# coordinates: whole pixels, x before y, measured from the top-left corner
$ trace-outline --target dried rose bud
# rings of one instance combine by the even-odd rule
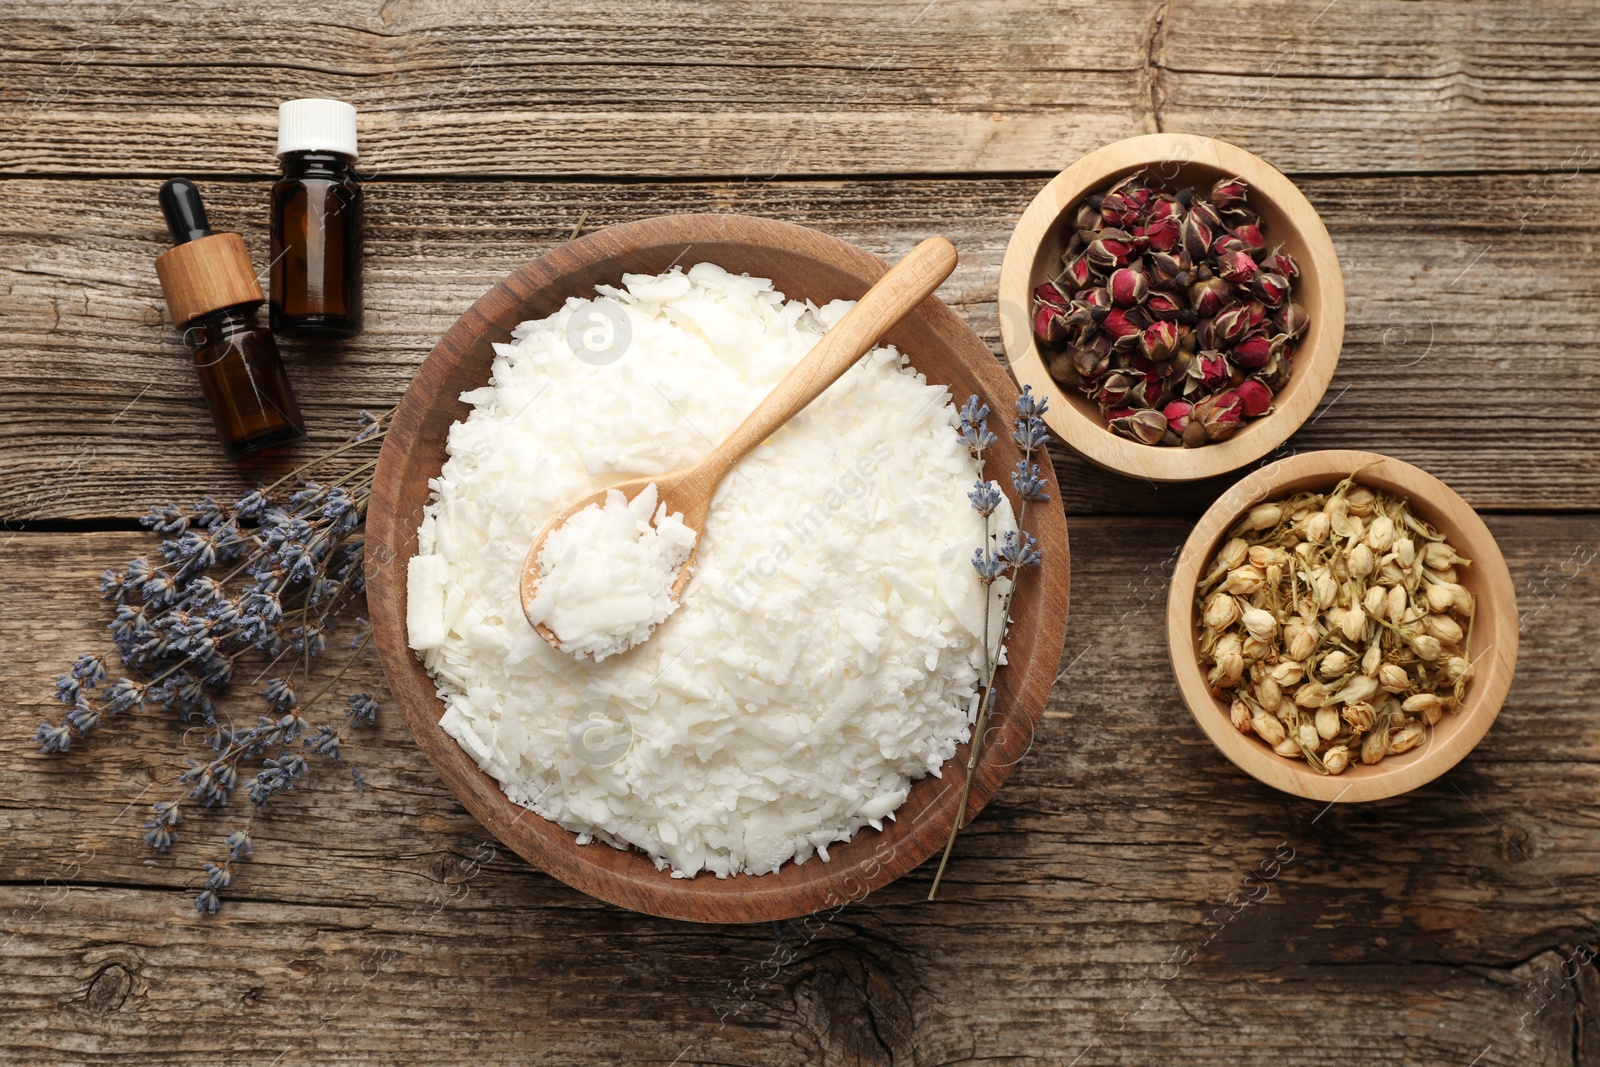
[[[1057,311],[1061,315],[1066,326],[1076,329],[1087,327],[1097,327],[1099,317],[1095,309],[1084,302],[1075,300],[1064,310]]]
[[[1140,344],[1141,351],[1147,358],[1159,362],[1169,359],[1177,352],[1178,334],[1176,323],[1169,321],[1156,321],[1143,331]]]
[[[1157,221],[1171,218],[1177,220],[1185,211],[1174,195],[1166,193],[1158,193],[1147,206],[1147,218],[1151,221]]]
[[[1140,379],[1134,386],[1130,393],[1128,407],[1135,409],[1159,408],[1166,399],[1164,385],[1158,380]]]
[[[1094,398],[1099,405],[1108,410],[1122,407],[1127,401],[1133,382],[1129,376],[1122,372],[1111,372],[1105,376]]]
[[[1113,308],[1106,316],[1101,325],[1102,331],[1113,339],[1113,343],[1130,338],[1136,338],[1141,332],[1142,327],[1129,320],[1127,311],[1123,308]]]
[[[1180,280],[1186,277],[1187,271],[1183,259],[1180,255],[1157,251],[1150,254],[1150,273],[1152,287],[1169,287],[1185,284]]]
[[[1276,328],[1291,339],[1297,339],[1304,334],[1309,324],[1308,316],[1300,304],[1288,303],[1279,308],[1272,319]]]
[[[1057,309],[1066,309],[1071,300],[1056,283],[1047,281],[1036,288],[1034,294],[1036,300]]]
[[[1090,343],[1071,348],[1067,353],[1082,380],[1086,383],[1093,384],[1106,374],[1108,369],[1111,349],[1110,340],[1103,335],[1097,335]]]
[[[1201,318],[1212,318],[1224,307],[1231,298],[1231,288],[1222,279],[1213,277],[1202,281],[1197,281],[1190,285],[1188,290],[1191,307]]]
[[[1084,256],[1076,256],[1070,262],[1066,263],[1061,280],[1064,287],[1069,290],[1074,292],[1089,286],[1092,281],[1092,273],[1090,265]]]
[[[1249,249],[1237,238],[1229,234],[1223,234],[1213,242],[1212,252],[1215,256],[1220,257],[1236,253],[1241,253],[1249,254]]]
[[[1218,340],[1224,343],[1231,344],[1238,342],[1249,329],[1249,310],[1247,305],[1236,304],[1219,312],[1210,320],[1215,331]]]
[[[1100,212],[1092,203],[1087,200],[1079,205],[1074,220],[1074,228],[1081,232],[1090,232],[1098,230],[1105,224]]]
[[[1213,231],[1196,212],[1192,211],[1184,218],[1181,229],[1181,238],[1184,249],[1191,258],[1197,262],[1203,259],[1210,249],[1213,238]]]
[[[1299,277],[1300,273],[1297,262],[1286,252],[1278,251],[1262,262],[1263,267],[1292,281]]]
[[[1190,417],[1193,407],[1190,402],[1182,400],[1176,400],[1167,404],[1161,411],[1167,420],[1169,428],[1176,433],[1183,433],[1190,424]]]
[[[1236,177],[1220,179],[1213,185],[1210,196],[1211,201],[1219,208],[1225,208],[1246,203],[1248,192],[1248,184],[1241,178]]]
[[[1090,307],[1100,309],[1109,309],[1113,306],[1110,295],[1109,290],[1104,287],[1096,287],[1080,291],[1076,294],[1076,298]]]
[[[1257,375],[1274,393],[1282,391],[1288,384],[1292,374],[1292,361],[1281,349]],[[1272,339],[1277,344],[1287,344],[1287,336],[1278,335]]]
[[[1177,320],[1178,324],[1178,344],[1180,356],[1192,356],[1197,348],[1195,328],[1186,322],[1185,318],[1192,318],[1192,313],[1179,311]],[[1153,314],[1154,310],[1147,301],[1146,309]],[[1183,365],[1187,366],[1187,359]]]
[[[1142,409],[1113,418],[1108,417],[1108,424],[1112,431],[1120,435],[1144,444],[1154,445],[1161,441],[1168,429],[1166,419],[1160,412],[1149,409]]]
[[[1159,320],[1167,320],[1176,321],[1185,309],[1176,297],[1168,293],[1162,292],[1152,292],[1146,300],[1144,304],[1146,311]]]
[[[1130,225],[1137,221],[1138,205],[1122,192],[1110,192],[1102,200],[1099,211],[1106,224],[1110,226],[1121,227]]]
[[[1248,285],[1259,271],[1257,265],[1247,252],[1236,251],[1222,254],[1218,260],[1217,272],[1224,280],[1236,285]]]
[[[1140,173],[1135,173],[1122,179],[1113,186],[1111,192],[1120,192],[1129,199],[1137,209],[1142,210],[1154,196],[1154,192],[1146,178]]]
[[[1257,334],[1240,341],[1229,354],[1236,365],[1247,370],[1255,370],[1264,367],[1273,354],[1272,343],[1264,334]]]
[[[1271,272],[1260,272],[1251,283],[1251,291],[1258,301],[1268,307],[1277,308],[1287,297],[1290,290],[1288,279],[1281,275]]]
[[[1241,383],[1235,391],[1240,398],[1244,414],[1253,417],[1264,415],[1271,408],[1273,393],[1262,383],[1251,378]]]
[[[1067,340],[1067,329],[1058,309],[1046,304],[1041,304],[1033,314],[1033,331],[1038,343],[1056,348]]]
[[[1230,234],[1242,243],[1245,248],[1253,252],[1263,252],[1266,248],[1266,242],[1259,227],[1251,222],[1233,227]]]
[[[1193,448],[1202,446],[1207,443],[1209,439],[1203,426],[1200,422],[1191,420],[1182,434],[1182,443],[1184,447]]]
[[[1149,283],[1147,277],[1143,271],[1133,267],[1123,267],[1113,272],[1109,277],[1107,287],[1115,304],[1124,307],[1128,307],[1142,303],[1149,294]]]
[[[1217,334],[1214,323],[1214,319],[1203,319],[1195,325],[1195,339],[1197,349],[1203,352],[1216,350],[1222,348],[1222,341]]]
[[[1109,271],[1127,264],[1136,249],[1131,236],[1122,230],[1109,228],[1100,231],[1096,239],[1089,244],[1085,256],[1091,266],[1102,271]]]
[[[1053,380],[1064,387],[1073,388],[1081,387],[1082,380],[1072,359],[1067,353],[1052,353],[1046,357],[1046,368]]]
[[[1225,358],[1220,353],[1213,351],[1201,351],[1189,369],[1190,376],[1198,381],[1204,389],[1209,391],[1218,389],[1227,381],[1228,371]]]
[[[1208,440],[1214,441],[1226,440],[1237,428],[1243,416],[1242,404],[1234,391],[1225,391],[1206,398],[1195,405],[1191,418],[1198,420],[1205,430]]]
[[[1198,197],[1191,202],[1189,214],[1195,217],[1213,234],[1224,228],[1221,218],[1215,206],[1206,200]]]
[[[1177,244],[1181,236],[1181,225],[1177,218],[1168,217],[1154,220],[1136,230],[1137,235],[1143,237],[1150,249],[1169,253]]]

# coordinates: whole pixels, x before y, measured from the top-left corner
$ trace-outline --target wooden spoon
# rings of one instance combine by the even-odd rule
[[[619,491],[629,501],[651,484],[658,487],[658,508],[664,505],[668,514],[682,513],[684,524],[696,532],[696,544],[680,567],[670,595],[676,604],[688,582],[716,487],[736,464],[825,391],[889,331],[935,291],[952,272],[958,259],[955,247],[942,236],[924,240],[880,278],[788,374],[727,439],[694,464],[667,473],[628,480],[594,492],[560,511],[541,528],[526,556],[520,583],[520,596],[526,614],[541,580],[539,560],[546,538],[580,510],[604,502],[609,491]],[[559,650],[562,644],[552,629],[529,621],[546,641]]]

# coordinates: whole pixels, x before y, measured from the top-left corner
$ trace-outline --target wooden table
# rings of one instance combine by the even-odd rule
[[[1600,738],[1596,726],[1600,466],[1590,444],[1600,403],[1599,10],[1587,3],[1416,2],[823,3],[386,0],[382,5],[8,0],[0,8],[0,517],[0,694],[0,1060],[6,1063],[827,1064],[1600,1064],[1600,885]],[[54,678],[78,651],[106,650],[99,571],[154,547],[134,520],[152,503],[234,493],[287,458],[243,472],[221,460],[151,269],[165,241],[154,197],[159,178],[182,172],[202,181],[218,227],[240,230],[262,264],[276,103],[300,95],[336,95],[359,107],[369,203],[368,331],[336,352],[284,345],[316,449],[344,435],[360,408],[387,408],[445,327],[494,281],[573,232],[660,213],[734,210],[799,221],[893,258],[930,232],[951,236],[964,259],[942,293],[998,351],[993,289],[1010,227],[1046,177],[1092,147],[1143,130],[1192,130],[1240,143],[1291,173],[1328,223],[1348,276],[1350,327],[1328,400],[1290,448],[1368,447],[1427,467],[1483,511],[1510,559],[1524,620],[1520,672],[1500,722],[1466,762],[1413,796],[1330,811],[1262,788],[1216,754],[1179,704],[1159,634],[1167,570],[1192,518],[1222,487],[1133,485],[1058,456],[1074,543],[1075,595],[1061,676],[1031,754],[960,844],[939,903],[927,904],[928,868],[825,921],[712,929],[629,914],[571,891],[502,849],[447,795],[392,712],[351,751],[369,787],[326,773],[257,820],[258,850],[216,918],[196,914],[197,869],[225,821],[197,817],[163,858],[139,844],[143,808],[177,770],[182,727],[159,714],[120,724],[63,758],[34,754]],[[1270,873],[1265,899],[1242,897],[1250,872]],[[382,686],[370,660],[355,680]]]

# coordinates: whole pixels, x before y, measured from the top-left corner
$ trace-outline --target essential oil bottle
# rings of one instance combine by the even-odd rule
[[[293,338],[349,338],[361,333],[363,314],[363,193],[352,168],[357,157],[356,110],[348,103],[324,99],[300,99],[280,105],[277,154],[284,174],[271,191],[270,327],[279,336]]]
[[[198,189],[188,179],[176,178],[163,184],[158,198],[175,246],[157,257],[155,265],[173,319],[191,352],[225,455],[232,460],[304,436],[303,422],[271,333],[257,322],[257,309],[265,299],[243,241],[237,233],[212,233]]]

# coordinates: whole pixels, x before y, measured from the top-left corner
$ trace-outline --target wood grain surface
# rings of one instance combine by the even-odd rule
[[[1444,479],[1477,508],[1578,510],[1600,506],[1600,464],[1573,443],[1579,413],[1600,407],[1600,363],[1591,356],[1600,309],[1600,272],[1581,268],[1600,246],[1600,176],[1588,172],[1557,182],[1540,175],[1298,179],[1333,235],[1347,279],[1346,343],[1324,402],[1288,448],[1370,448],[1414,463]],[[131,519],[154,501],[235,489],[292,463],[295,455],[238,469],[213,449],[202,398],[165,312],[151,263],[167,240],[155,202],[159,178],[98,180],[0,179],[0,224],[9,252],[0,262],[0,329],[8,354],[0,369],[0,516],[7,518]],[[576,184],[523,181],[372,183],[368,189],[367,329],[360,338],[332,350],[287,341],[281,345],[314,442],[300,456],[345,435],[357,409],[390,407],[444,330],[489,287],[572,232],[664,213],[735,210],[817,227],[891,260],[934,231],[955,241],[962,261],[940,293],[999,352],[995,291],[1009,231],[1045,179],[970,181]],[[1161,487],[1122,479],[1058,453],[1069,513],[1199,513],[1225,486]],[[206,184],[213,222],[242,231],[260,264],[266,261],[266,180]]]
[[[1600,471],[1586,429],[1599,400],[1600,7],[1571,0],[1316,0],[733,2],[506,0],[198,4],[197,0],[0,0],[0,852],[0,1064],[64,1064],[971,1064],[1600,1066],[1600,825],[1595,618],[1600,606]],[[289,468],[293,454],[237,468],[222,461],[154,277],[165,239],[154,194],[176,172],[202,182],[217,229],[238,230],[264,268],[275,105],[306,94],[339,96],[358,105],[368,197],[368,332],[337,349],[283,344],[316,450],[346,435],[359,408],[388,409],[446,328],[491,286],[574,232],[671,212],[744,212],[810,225],[892,260],[933,232],[955,241],[962,265],[939,293],[999,355],[995,286],[1010,229],[1050,176],[1089,150],[1137,132],[1191,132],[1236,142],[1291,175],[1328,226],[1347,278],[1344,351],[1322,405],[1280,451],[1366,448],[1417,463],[1485,513],[1516,581],[1521,619],[1518,673],[1502,715],[1471,756],[1416,794],[1332,811],[1260,786],[1217,753],[1184,709],[1166,664],[1161,624],[1172,565],[1192,522],[1231,482],[1157,488],[1057,455],[1077,572],[1066,649],[1032,749],[961,841],[935,904],[927,865],[843,911],[788,923],[708,927],[632,914],[577,893],[505,850],[450,796],[392,708],[347,752],[369,786],[324,773],[261,816],[257,848],[219,916],[202,920],[191,901],[236,812],[194,817],[166,857],[139,843],[144,804],[172,789],[186,745],[179,725],[156,714],[128,720],[62,758],[36,755],[32,730],[57,712],[51,682],[78,651],[108,650],[96,575],[154,544],[132,521],[152,503],[226,494]],[[384,692],[375,659],[351,680]]]
[[[22,1062],[190,1063],[228,1033],[231,1049],[288,1064],[359,1062],[595,1063],[861,1063],[1068,1062],[1126,1064],[1268,1063],[1558,1065],[1599,1063],[1594,967],[1559,969],[1579,945],[1593,945],[1600,753],[1591,700],[1600,678],[1591,648],[1600,534],[1590,517],[1489,517],[1522,597],[1525,627],[1517,681],[1500,721],[1468,759],[1407,798],[1333,810],[1269,790],[1232,767],[1193,724],[1163,663],[1166,578],[1189,528],[1182,520],[1083,519],[1073,524],[1077,587],[1062,672],[1030,753],[961,841],[938,904],[925,904],[927,867],[827,920],[711,929],[623,912],[569,889],[503,850],[451,798],[393,713],[348,752],[370,789],[327,774],[257,823],[258,849],[225,910],[209,921],[193,915],[199,863],[233,826],[228,813],[197,817],[167,858],[140,845],[133,797],[162,795],[176,773],[180,726],[152,715],[128,722],[64,759],[35,756],[28,734],[51,706],[46,682],[72,652],[103,647],[103,608],[90,585],[103,565],[149,548],[143,533],[22,534],[0,555],[1,631],[13,707],[0,734],[1,830],[8,872],[0,896],[6,943],[0,998],[11,1055]],[[1240,907],[1245,892],[1252,871],[1271,885],[1266,898]],[[366,664],[355,684],[380,685],[375,663]]]

